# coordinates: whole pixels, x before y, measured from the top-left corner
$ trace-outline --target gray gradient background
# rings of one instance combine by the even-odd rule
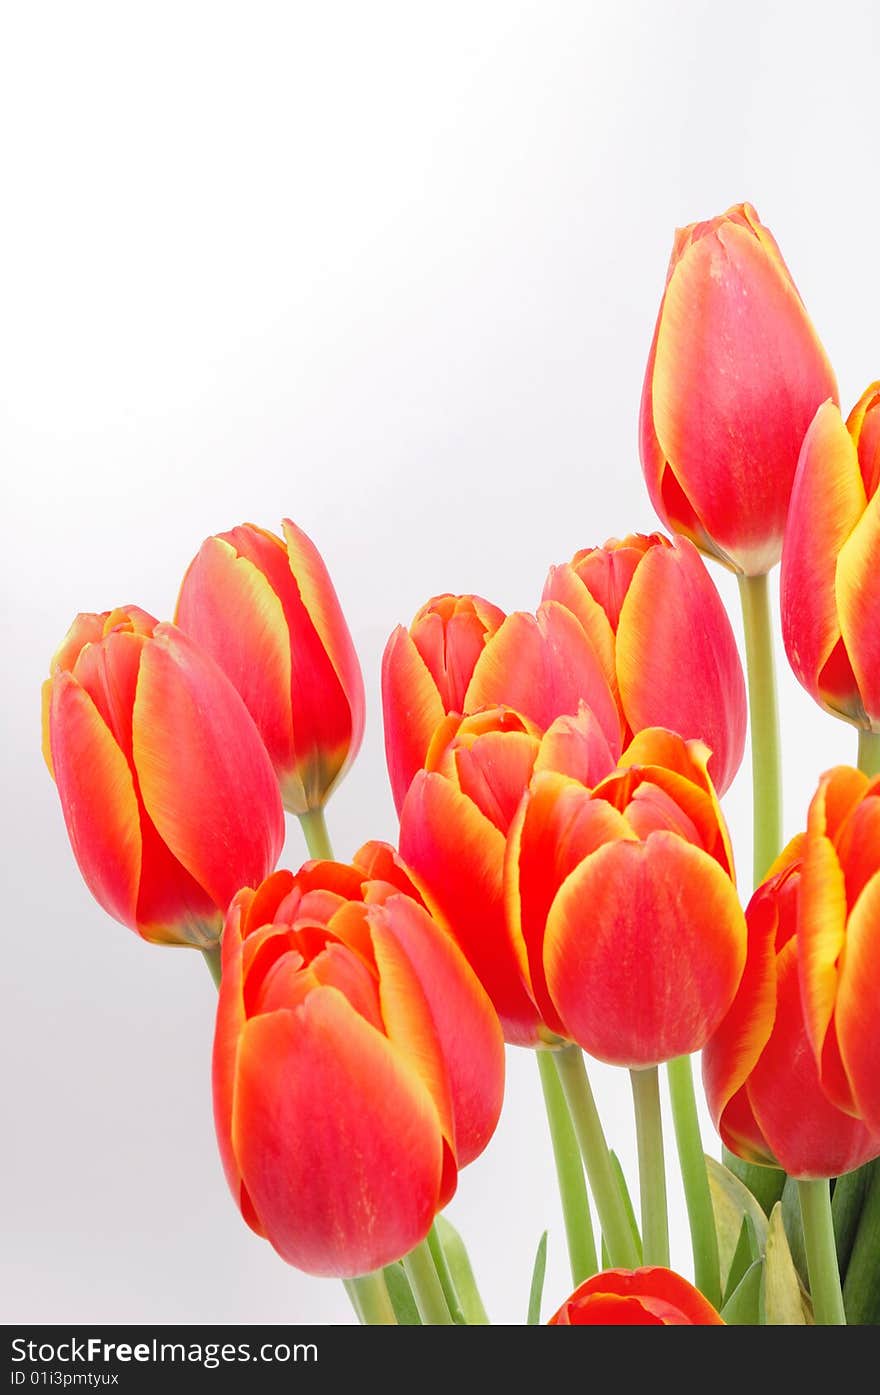
[[[640,384],[674,228],[748,197],[777,236],[837,370],[846,408],[878,372],[877,9],[874,4],[543,3],[536,4],[12,4],[4,9],[0,47],[3,512],[4,820],[2,1312],[5,1322],[352,1322],[341,1284],[299,1275],[245,1228],[225,1188],[214,1143],[209,1088],[213,985],[195,953],[151,948],[104,916],[80,882],[39,747],[39,681],[75,612],[135,602],[167,618],[184,568],[204,536],[248,518],[273,528],[289,513],[322,549],[345,607],[366,676],[369,715],[362,757],[329,806],[330,830],[342,857],[368,837],[396,836],[384,771],[377,675],[386,634],[436,591],[478,591],[508,609],[535,605],[547,567],[585,545],[655,523],[639,473],[635,431]],[[508,1095],[497,1137],[463,1176],[448,1214],[465,1232],[492,1318],[523,1320],[532,1255],[542,1229],[551,1229],[545,1317],[569,1291],[562,1229],[534,1061],[510,1050]],[[782,672],[787,834],[799,828],[819,770],[855,754],[855,734],[823,716]],[[632,1171],[634,1145],[626,1080],[608,1069],[593,1071],[608,1134]],[[749,775],[743,772],[727,799],[743,886],[749,878]],[[672,1173],[673,1262],[691,1272],[682,1202]],[[305,847],[292,822],[283,861],[297,866]],[[733,580],[716,572],[725,600],[735,603]]]

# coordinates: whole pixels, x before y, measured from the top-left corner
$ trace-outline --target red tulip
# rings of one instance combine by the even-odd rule
[[[346,622],[324,562],[308,537],[288,519],[283,522],[284,539],[248,523],[206,540],[185,575],[178,600],[176,623],[219,663],[240,693],[259,730],[274,765],[286,809],[299,815],[323,805],[357,754],[364,730],[364,693],[361,672]]]
[[[453,714],[439,726],[425,758],[426,768],[415,775],[401,810],[400,850],[433,914],[458,942],[490,996],[510,1042],[529,1046],[553,1037],[524,986],[506,927],[503,876],[507,831],[535,769],[558,769],[592,784],[613,768],[614,757],[595,718],[584,706],[576,717],[560,717],[544,735],[537,724],[507,708],[490,709],[465,718]]]
[[[796,677],[824,709],[864,729],[880,731],[880,601],[875,580],[880,561],[880,382],[869,386],[844,425],[839,409],[831,401],[820,406],[803,441],[786,529],[781,572],[781,620],[786,651]]]
[[[641,404],[640,443],[643,470],[653,505],[664,523],[734,570],[751,576],[766,573],[779,559],[791,487],[803,436],[820,403],[837,397],[836,379],[775,241],[750,204],[740,204],[718,217],[677,230],[647,367]]]
[[[706,768],[708,749],[663,730],[647,729],[636,737],[614,771],[590,789],[552,771],[537,772],[509,830],[505,874],[508,923],[523,980],[547,1027],[603,1061],[640,1069],[702,1048],[733,1001],[745,961],[746,927],[732,879],[732,861],[726,830]]]
[[[797,1178],[825,1178],[845,1173],[880,1153],[880,1138],[831,1102],[823,1088],[807,1035],[799,978],[804,966],[796,928],[805,908],[806,878],[802,863],[803,839],[800,835],[780,856],[746,908],[749,933],[746,969],[731,1010],[703,1051],[703,1077],[710,1111],[724,1143],[736,1154],[750,1162],[779,1166]]]
[[[91,893],[109,914],[150,941],[209,947],[219,938],[227,905],[241,885],[258,883],[274,867],[284,841],[284,820],[272,766],[244,704],[221,670],[173,625],[161,624],[135,606],[78,616],[53,660],[50,679],[44,684],[44,752],[56,782],[74,855]]]
[[[880,777],[872,779],[848,767],[838,767],[825,775],[811,804],[803,850],[801,901],[798,929],[801,986],[807,1035],[812,1047],[824,1091],[839,1108],[861,1120],[875,1133],[876,1151],[880,1152],[880,1021],[877,1010],[880,975]]]
[[[607,1270],[591,1277],[579,1286],[549,1321],[547,1325],[724,1325],[723,1319],[702,1294],[680,1275],[666,1268],[646,1266],[632,1271],[620,1269]]]
[[[504,612],[479,596],[442,594],[429,600],[416,614],[409,630],[399,625],[388,639],[382,662],[382,692],[386,753],[391,786],[398,814],[412,778],[422,765],[434,731],[448,713],[466,711],[465,696],[476,664],[485,645],[504,620]]]
[[[543,598],[560,601],[577,616],[594,645],[630,734],[651,726],[667,727],[687,739],[702,739],[713,753],[708,770],[719,793],[724,794],[737,772],[743,755],[747,717],[745,687],[736,643],[726,610],[699,554],[685,537],[670,541],[658,533],[609,540],[603,547],[582,550],[567,564],[551,568]]]
[[[223,968],[215,1036],[213,1071],[215,1119],[225,1174],[246,1221],[290,1263],[315,1275],[356,1276],[394,1261],[424,1239],[434,1218],[456,1190],[458,1169],[480,1154],[495,1129],[503,1093],[504,1054],[500,1026],[487,998],[455,943],[433,923],[392,849],[371,843],[349,865],[308,861],[297,875],[278,871],[255,891],[241,891],[230,908],[222,940]]]

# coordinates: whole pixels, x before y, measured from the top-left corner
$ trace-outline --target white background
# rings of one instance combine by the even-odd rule
[[[636,424],[641,379],[675,227],[749,198],[777,237],[837,370],[846,409],[880,370],[877,235],[878,24],[876,4],[519,3],[49,4],[11,0],[0,34],[2,241],[0,320],[4,546],[3,991],[2,1308],[5,1322],[351,1322],[341,1284],[298,1274],[246,1229],[221,1179],[208,1093],[213,987],[197,954],[151,948],[104,916],[80,882],[39,747],[39,682],[74,613],[133,601],[168,618],[183,570],[204,536],[247,519],[275,528],[288,513],[321,548],[343,601],[365,672],[370,713],[362,756],[328,810],[338,854],[396,831],[383,763],[377,672],[390,628],[439,590],[480,592],[507,609],[535,605],[547,566],[611,535],[655,526],[637,463]],[[497,1137],[463,1176],[449,1214],[465,1233],[492,1318],[523,1321],[532,1256],[541,1230],[551,1228],[545,1317],[569,1292],[564,1242],[534,1061],[510,1050],[508,1097]],[[782,671],[787,834],[799,828],[819,770],[855,755],[855,734],[821,714]],[[631,1171],[634,1149],[626,1079],[597,1068],[595,1082],[609,1135]],[[727,800],[744,891],[749,880],[749,776],[744,770]],[[673,1260],[691,1273],[682,1205],[672,1174]],[[299,865],[305,846],[291,823],[284,863]],[[736,585],[714,571],[731,608]]]

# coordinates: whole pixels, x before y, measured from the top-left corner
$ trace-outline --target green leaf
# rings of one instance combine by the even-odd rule
[[[540,1321],[540,1312],[546,1268],[548,1233],[545,1229],[540,1239],[535,1258],[531,1282],[528,1308],[527,1325],[538,1325]]]
[[[740,1283],[746,1272],[761,1255],[756,1236],[754,1223],[750,1215],[744,1215],[736,1248],[728,1271],[723,1300],[726,1303]]]
[[[731,1294],[726,1300],[721,1310],[721,1316],[728,1325],[762,1325],[762,1305],[761,1301],[763,1260],[759,1259],[750,1264]]]
[[[435,1227],[458,1298],[459,1305],[467,1325],[489,1325],[489,1320],[480,1295],[466,1247],[458,1231],[441,1213],[435,1217]]]
[[[876,1160],[836,1179],[833,1186],[831,1203],[839,1270],[841,1281],[845,1281],[847,1269],[858,1229],[862,1211],[868,1193],[873,1172],[879,1166]]]
[[[797,1181],[791,1177],[787,1177],[781,1201],[783,1223],[791,1255],[802,1284],[807,1288],[809,1283],[803,1223]]]
[[[775,1202],[781,1199],[786,1177],[785,1172],[778,1168],[744,1162],[723,1145],[722,1150],[722,1164],[742,1182],[757,1200],[765,1215],[769,1216]]]
[[[398,1261],[387,1266],[382,1270],[389,1294],[399,1325],[422,1325],[421,1320],[410,1285],[402,1264]]]
[[[852,1325],[880,1325],[880,1166],[874,1162],[850,1258],[843,1288],[844,1305],[848,1323]]]
[[[768,1226],[764,1270],[764,1300],[765,1320],[768,1325],[807,1325],[808,1320],[809,1304],[802,1289],[787,1241],[782,1215],[782,1204],[778,1201],[773,1207]]]
[[[618,1187],[623,1199],[625,1209],[632,1233],[640,1264],[643,1256],[642,1242],[634,1208],[622,1166],[614,1150],[609,1149],[609,1156]],[[603,1259],[603,1267],[608,1267],[607,1260]]]
[[[738,1244],[744,1216],[749,1216],[752,1222],[758,1255],[763,1255],[767,1233],[767,1217],[753,1194],[736,1175],[710,1155],[706,1155],[707,1172],[718,1239],[722,1286],[722,1291],[726,1291],[727,1280]]]

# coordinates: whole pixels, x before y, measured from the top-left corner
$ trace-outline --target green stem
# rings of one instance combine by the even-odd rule
[[[220,988],[221,976],[222,972],[221,965],[221,949],[219,943],[208,948],[205,948],[201,951],[216,988]]]
[[[644,1264],[669,1268],[670,1261],[665,1168],[659,1086],[659,1070],[655,1067],[630,1071],[637,1135],[640,1190],[641,1224]]]
[[[437,1229],[435,1221],[427,1237],[427,1243],[453,1322],[458,1325],[466,1325],[466,1319],[460,1303],[456,1288]]]
[[[550,1051],[538,1049],[535,1053],[541,1080],[562,1207],[573,1283],[575,1288],[586,1279],[596,1273],[599,1267],[591,1221],[587,1191],[578,1143],[558,1074]]]
[[[781,808],[781,770],[774,656],[770,611],[768,577],[763,575],[738,577],[744,629],[748,683],[752,761],[754,884],[759,884],[780,850],[782,821]]]
[[[880,774],[880,734],[870,731],[860,729],[858,735],[858,769],[871,778]]]
[[[317,860],[333,860],[333,853],[325,820],[323,808],[318,807],[298,816],[305,838],[310,857]]]
[[[427,1242],[423,1241],[405,1256],[402,1261],[420,1314],[425,1325],[453,1325],[453,1319]]]
[[[633,1269],[638,1267],[639,1259],[621,1194],[617,1184],[601,1124],[580,1049],[572,1045],[555,1050],[553,1058],[563,1089],[578,1142],[612,1266]]]
[[[690,1228],[696,1285],[712,1305],[720,1309],[721,1301],[720,1263],[717,1234],[697,1108],[690,1056],[682,1056],[667,1062],[667,1075],[677,1148]]]
[[[802,1216],[811,1295],[816,1323],[822,1325],[846,1325],[837,1259],[828,1180],[799,1180],[798,1187]]]
[[[344,1281],[345,1289],[362,1324],[369,1325],[397,1325],[397,1320],[381,1270],[372,1273]]]

